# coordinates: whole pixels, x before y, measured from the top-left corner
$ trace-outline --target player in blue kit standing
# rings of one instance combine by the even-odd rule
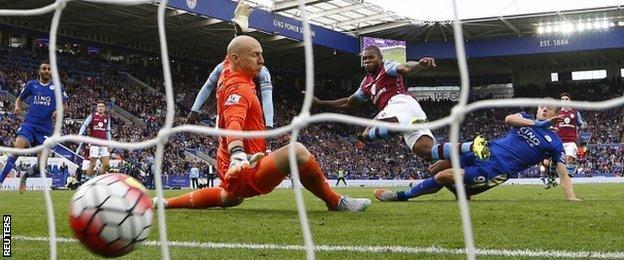
[[[508,115],[505,119],[505,123],[513,127],[505,137],[489,142],[489,158],[480,158],[473,152],[462,152],[460,166],[463,170],[463,180],[468,196],[478,194],[501,184],[509,178],[509,174],[514,174],[539,163],[547,158],[552,158],[557,164],[557,171],[563,188],[569,201],[581,201],[575,195],[571,180],[567,173],[565,153],[562,142],[555,132],[550,130],[550,126],[556,123],[559,109],[553,106],[538,106],[537,118],[524,112]],[[454,187],[453,171],[448,160],[442,160],[429,169],[433,176],[404,191],[392,191],[384,189],[376,189],[373,194],[381,201],[403,201],[422,195],[436,193],[444,186]],[[472,143],[464,143],[463,146],[468,146]],[[439,170],[431,170],[435,167]]]
[[[51,68],[49,62],[44,62],[39,66],[38,73],[38,80],[32,80],[27,82],[16,100],[14,110],[15,115],[20,115],[23,109],[22,102],[27,102],[29,106],[24,121],[18,130],[14,143],[14,148],[25,148],[40,145],[53,133],[53,119],[56,115],[56,104],[54,90],[57,86],[52,83]],[[6,163],[0,174],[0,185],[2,184],[9,173],[14,168],[18,155],[12,153],[8,158]],[[25,191],[26,177],[38,174],[38,164],[34,164],[31,169],[21,175],[19,188],[20,194]],[[65,110],[67,110],[67,95],[62,85],[63,105]],[[48,162],[46,157],[43,162]],[[41,153],[37,155],[40,157]]]

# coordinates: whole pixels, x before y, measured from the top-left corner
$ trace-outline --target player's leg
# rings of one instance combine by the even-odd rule
[[[397,192],[383,189],[378,189],[374,190],[375,197],[381,201],[407,201],[408,199],[417,197],[422,195],[435,193],[439,191],[440,189],[446,185],[449,185],[453,183],[453,175],[452,169],[447,169],[438,173],[432,177],[425,179],[419,183],[414,185],[406,190]]]
[[[99,175],[102,175],[108,173],[109,167],[109,156],[102,156],[101,158],[100,156],[101,165],[99,171]]]
[[[335,209],[339,202],[341,197],[338,193],[334,192],[327,183],[325,176],[321,170],[315,158],[309,152],[305,146],[299,143],[294,143],[283,147],[273,152],[266,158],[263,161],[270,159],[272,163],[269,167],[274,167],[275,172],[260,171],[255,176],[256,182],[259,189],[264,192],[269,192],[275,187],[280,184],[282,179],[290,173],[290,166],[288,156],[288,150],[291,145],[295,146],[297,166],[298,166],[301,183],[306,189],[310,191],[316,196],[324,201],[329,209]]]
[[[556,168],[555,164],[552,163],[552,160],[548,159],[544,159],[542,163],[544,165],[545,171],[545,189],[549,189],[557,186],[556,178],[557,178]]]
[[[260,169],[252,177],[252,182],[261,194],[268,193],[281,183],[284,177],[290,174],[290,167],[288,159],[288,150],[290,145],[295,146],[297,166],[298,166],[301,184],[308,190],[326,203],[327,208],[331,210],[348,211],[364,211],[370,204],[370,200],[366,199],[357,199],[345,197],[333,191],[327,182],[325,176],[313,155],[309,152],[305,146],[300,143],[294,143],[281,148],[271,153],[268,157],[263,159],[260,163]]]
[[[27,178],[32,177],[39,177],[41,173],[39,168],[40,162],[43,163],[44,167],[47,166],[48,157],[42,157],[42,152],[37,153],[37,161],[38,162],[33,165],[26,171],[20,176],[19,193],[23,194],[26,190],[26,188]]]
[[[383,189],[378,189],[374,190],[375,197],[382,201],[403,201],[413,197],[436,192],[443,187],[448,188],[451,192],[455,193],[454,184],[452,177],[452,166],[450,160],[440,160],[433,164],[428,169],[429,175],[432,176],[418,184],[410,186],[408,189],[399,192]],[[483,163],[472,153],[465,153],[460,155],[460,168],[469,168],[476,163]],[[451,181],[448,181],[450,175]],[[433,182],[437,179],[440,181]],[[441,185],[442,186],[436,185],[436,183]]]
[[[99,151],[98,151],[101,163],[99,173],[101,175],[108,173],[109,167],[110,152],[108,147],[102,147],[99,147]]]
[[[358,139],[365,141],[371,141],[377,139],[386,139],[390,137],[392,133],[387,128],[383,127],[371,127],[369,126],[364,129],[362,133],[358,136]],[[400,122],[398,121],[397,117],[388,117],[386,118],[374,118],[382,121],[396,123]],[[383,111],[378,114],[382,115]]]
[[[578,151],[578,147],[575,142],[569,142],[571,143],[566,143],[564,144],[564,148],[566,156],[566,168],[568,171],[568,176],[573,177],[576,171],[577,167],[575,163]]]
[[[99,147],[91,145],[89,149],[89,165],[86,171],[88,178],[91,178],[93,175],[96,164],[99,157]]]
[[[348,186],[346,182],[346,180],[344,177],[340,179],[342,180],[342,182],[346,185],[344,186]]]
[[[257,166],[228,179],[224,187],[202,189],[180,196],[166,200],[166,208],[196,208],[219,207],[228,207],[240,204],[244,198],[269,193],[283,181],[284,177],[290,173],[288,158],[288,145],[273,152],[268,156],[260,160]],[[301,143],[295,143],[296,158],[300,174],[301,182],[305,188],[324,201],[329,209],[338,210],[360,211],[365,209],[370,205],[370,200],[360,200],[343,197],[331,189],[327,183],[324,175],[315,159]]]
[[[86,169],[87,178],[89,178],[93,176],[94,169],[96,165],[97,161],[97,157],[93,157],[89,158],[89,164],[87,170]]]
[[[19,155],[15,154],[11,154],[7,159],[7,160],[1,173],[0,174],[0,186],[4,181],[5,179],[11,171],[15,166],[15,163],[19,156]],[[18,135],[15,140],[14,143],[14,147],[17,148],[27,148],[29,145],[29,141],[24,138],[26,137],[20,136]]]
[[[489,158],[490,154],[489,148],[487,145],[487,141],[482,136],[478,136],[471,142],[466,142],[458,144],[458,147],[460,154],[468,153],[472,152],[473,153],[483,160]],[[452,143],[443,143],[432,146],[430,153],[430,159],[434,161],[439,160],[451,159]]]
[[[220,207],[225,208],[240,205],[244,199],[233,194],[221,187],[210,187],[201,189],[172,198],[166,199],[164,201],[165,208],[171,209],[178,208],[201,209]],[[156,198],[154,198],[154,206],[157,206],[156,202]]]
[[[337,188],[340,182],[340,178],[337,178],[336,185],[335,185]]]

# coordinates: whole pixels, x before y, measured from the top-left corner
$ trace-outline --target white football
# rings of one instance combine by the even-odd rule
[[[127,254],[141,244],[148,237],[153,219],[153,206],[147,191],[138,181],[131,177],[123,174],[107,174],[93,178],[82,185],[76,192],[71,200],[69,221],[76,237],[93,253],[106,257],[114,257]]]

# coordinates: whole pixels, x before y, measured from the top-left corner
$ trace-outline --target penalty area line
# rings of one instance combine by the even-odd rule
[[[483,256],[533,257],[582,258],[624,259],[624,252],[607,252],[585,251],[542,250],[518,249],[476,249],[476,254]],[[465,254],[465,249],[458,249],[438,247],[416,247],[394,246],[351,246],[329,245],[315,245],[315,251],[320,252],[335,252],[339,251],[344,252],[371,253],[395,253],[418,254],[440,254],[461,255]],[[223,243],[180,241],[169,241],[169,247],[193,248],[214,249],[235,249],[268,250],[305,251],[305,247],[301,245],[258,244],[248,243]],[[12,238],[19,241],[34,241],[45,242],[49,241],[49,237],[35,237],[16,235]],[[75,239],[58,237],[57,240],[60,243],[74,243],[79,242]],[[147,246],[160,246],[160,242],[151,240],[142,243]]]

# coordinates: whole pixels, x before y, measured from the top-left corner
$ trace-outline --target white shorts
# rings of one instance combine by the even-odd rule
[[[110,151],[109,153],[108,147],[98,146],[91,145],[89,149],[89,157],[91,158],[95,158],[106,157],[110,156]]]
[[[382,119],[396,117],[401,125],[410,125],[415,120],[421,120],[425,121],[427,118],[425,113],[415,99],[411,96],[403,94],[392,96],[384,109],[378,113],[375,119],[382,120]],[[404,139],[409,148],[412,149],[415,143],[423,136],[427,136],[435,140],[435,139],[432,133],[428,128],[404,133]]]
[[[85,158],[82,163],[82,165],[81,170],[86,171],[89,167],[90,162],[88,158]]]
[[[569,142],[563,144],[566,156],[570,156],[576,159],[577,157],[578,148],[576,143],[574,142]]]

